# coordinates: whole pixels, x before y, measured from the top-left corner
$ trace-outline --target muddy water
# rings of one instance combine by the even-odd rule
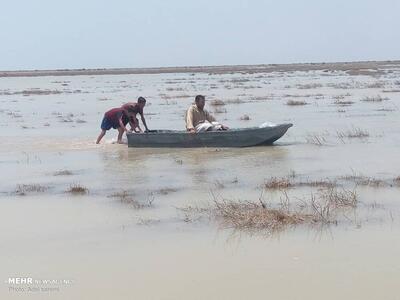
[[[183,74],[0,78],[0,166],[1,170],[0,193],[0,276],[2,280],[1,299],[69,299],[74,298],[97,299],[121,298],[154,299],[264,299],[268,297],[283,299],[335,299],[339,298],[366,299],[398,299],[397,286],[400,273],[399,187],[392,180],[400,175],[400,118],[400,69],[381,70],[379,77],[351,76],[344,72],[321,71],[247,74]],[[278,177],[294,174],[301,180],[333,179],[355,174],[381,179],[388,183],[383,187],[358,186],[346,181],[345,188],[356,188],[360,204],[350,219],[340,219],[337,225],[318,227],[301,226],[270,235],[260,232],[242,232],[224,228],[206,218],[188,217],[177,208],[210,203],[215,198],[258,200],[264,182],[273,176]],[[222,122],[231,127],[251,127],[266,122],[291,122],[295,125],[275,146],[243,149],[128,149],[126,145],[112,144],[117,132],[108,132],[102,145],[94,145],[104,111],[142,95],[149,100],[145,110],[150,128],[183,129],[183,112],[197,93],[206,94],[208,99],[222,99],[227,105],[207,108]],[[34,279],[71,280],[63,283],[23,285],[8,283],[9,277],[30,277]],[[112,196],[124,190],[145,207],[139,209]],[[40,184],[46,190],[18,195],[15,191],[22,184]],[[88,188],[88,194],[74,196],[66,192],[75,183]],[[312,189],[296,188],[289,191],[292,197],[308,197]],[[274,201],[280,197],[279,193],[263,191],[263,199]],[[369,136],[350,138],[345,134],[359,129]],[[303,100],[307,105],[295,106],[285,105],[288,100]],[[361,101],[380,95],[382,101]],[[61,170],[70,170],[70,175],[54,175]],[[245,114],[250,116],[249,122],[239,119]]]

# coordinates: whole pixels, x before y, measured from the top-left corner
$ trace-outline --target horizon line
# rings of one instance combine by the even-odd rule
[[[279,68],[285,67],[289,69],[285,71],[291,71],[290,67],[294,68],[299,67],[313,66],[310,70],[317,70],[327,66],[334,67],[338,70],[346,69],[345,67],[351,64],[355,65],[361,68],[363,64],[367,64],[364,68],[370,67],[374,64],[377,66],[389,63],[396,64],[400,64],[400,60],[396,59],[392,60],[372,60],[350,61],[324,62],[309,62],[287,63],[261,64],[241,64],[235,65],[231,64],[219,65],[205,65],[154,67],[121,67],[115,68],[111,67],[103,68],[80,68],[40,69],[3,70],[0,70],[0,77],[14,77],[53,76],[96,75],[112,75],[135,74],[177,73],[188,73],[211,72],[216,71],[220,72],[241,71],[266,72],[279,71]]]

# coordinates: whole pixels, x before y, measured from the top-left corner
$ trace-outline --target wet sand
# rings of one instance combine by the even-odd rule
[[[369,63],[309,64],[279,66],[202,68],[134,71],[109,70],[53,72],[7,73],[0,81],[0,164],[3,179],[0,183],[0,277],[3,281],[0,291],[1,299],[99,299],[120,298],[155,299],[322,299],[396,299],[400,265],[397,257],[400,249],[399,228],[400,157],[398,151],[400,144],[400,65],[396,62],[367,62]],[[143,95],[148,101],[145,111],[150,129],[183,129],[183,113],[196,94],[206,94],[208,108],[217,118],[232,128],[257,126],[266,121],[277,123],[290,122],[295,125],[275,146],[241,149],[128,149],[126,145],[112,144],[117,132],[109,132],[101,145],[94,145],[104,111]],[[279,203],[283,190],[265,190],[265,183],[273,177],[285,178],[290,176],[301,182],[322,180],[337,181],[341,189],[355,190],[358,198],[357,207],[342,214],[330,224],[292,226],[278,232],[248,231],[224,227],[215,219],[183,212],[180,208],[211,205],[215,197],[227,199],[257,201],[261,194],[264,203]],[[38,279],[71,279],[69,284],[35,284],[40,288],[55,288],[51,291],[28,291],[29,285],[8,284],[8,278],[17,276]],[[296,186],[284,190],[294,202],[317,193],[320,187]],[[81,194],[69,194],[70,187],[80,185],[88,190]],[[212,105],[212,100],[223,100],[224,105]]]

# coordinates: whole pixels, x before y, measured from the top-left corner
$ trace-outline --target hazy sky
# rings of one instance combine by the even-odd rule
[[[140,67],[239,64],[372,60],[400,59],[400,0],[218,0],[139,0],[0,0],[0,70],[117,67]]]

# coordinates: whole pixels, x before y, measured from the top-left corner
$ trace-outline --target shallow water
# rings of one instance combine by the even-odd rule
[[[134,297],[140,299],[264,299],[268,297],[283,299],[335,299],[339,298],[366,299],[399,299],[396,291],[400,270],[397,255],[400,249],[399,228],[399,187],[395,185],[380,187],[356,186],[360,204],[350,221],[340,219],[337,225],[318,227],[299,226],[270,236],[261,232],[244,232],[221,228],[216,222],[202,218],[189,219],[177,208],[210,203],[215,196],[231,199],[257,200],[261,194],[263,183],[271,177],[279,177],[294,173],[303,180],[335,179],[345,175],[360,174],[390,182],[400,174],[400,135],[399,112],[400,98],[399,69],[392,68],[377,78],[369,76],[351,76],[344,72],[325,72],[321,71],[274,73],[116,75],[15,78],[0,78],[0,164],[2,176],[0,183],[0,277],[3,281],[0,291],[1,299],[87,298],[101,299]],[[269,121],[276,123],[290,122],[295,125],[275,146],[239,149],[128,149],[126,145],[111,144],[117,132],[109,132],[101,145],[94,145],[104,111],[141,95],[149,99],[145,111],[150,129],[183,129],[183,111],[199,92],[209,99],[221,99],[227,103],[222,107],[207,106],[219,120],[231,127],[250,127]],[[52,292],[28,291],[29,284],[19,286],[7,283],[8,278],[17,276],[44,279],[71,279],[71,284],[55,284]],[[112,196],[126,190],[140,203],[152,203],[151,207],[136,209]],[[14,193],[19,184],[39,184],[48,188],[42,192],[29,192],[22,196]],[[355,128],[368,132],[369,136],[364,138],[339,138],[339,134]],[[66,192],[74,184],[84,185],[90,191],[84,195],[72,195]],[[292,197],[308,197],[313,188],[296,188],[289,191]],[[54,91],[48,95],[14,93],[34,89]],[[265,201],[277,201],[280,192],[263,192]],[[287,100],[305,100],[308,105],[296,106],[286,105]],[[385,99],[375,103],[360,100],[378,95]],[[348,106],[334,104],[337,99],[354,102]],[[69,170],[72,175],[54,176],[60,170]],[[250,121],[239,120],[244,113],[250,116]],[[351,182],[345,182],[345,188],[355,188]],[[315,137],[322,143],[316,146]]]

